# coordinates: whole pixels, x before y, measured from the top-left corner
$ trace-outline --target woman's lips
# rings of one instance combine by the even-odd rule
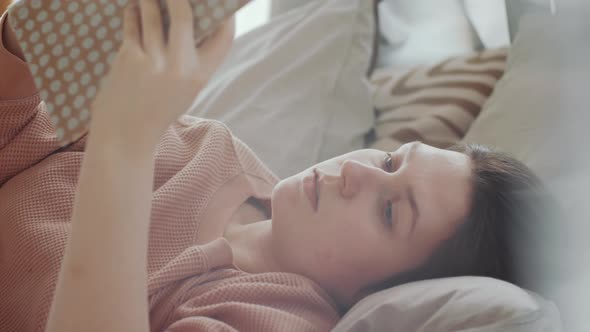
[[[305,194],[307,197],[313,210],[317,212],[318,204],[318,200],[316,188],[317,184],[317,178],[316,174],[315,169],[314,169],[312,174],[307,176],[303,179],[303,187]]]

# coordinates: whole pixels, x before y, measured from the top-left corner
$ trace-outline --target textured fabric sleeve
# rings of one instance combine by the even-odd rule
[[[205,331],[315,331],[330,331],[340,318],[332,305],[321,295],[322,291],[302,278],[286,273],[274,273],[227,276],[223,278],[216,278],[214,271],[209,277],[223,281],[216,283],[203,283],[199,286],[188,289],[184,294],[184,299],[178,303],[170,317],[171,319],[164,330],[170,332]],[[221,274],[226,273],[222,270],[215,272]]]
[[[59,147],[55,138],[53,127],[47,113],[43,111],[45,106],[38,94],[34,82],[27,65],[23,60],[8,51],[4,46],[3,38],[0,38],[0,166],[0,186],[19,173],[44,159]],[[3,36],[4,29],[7,25],[7,12],[0,17],[0,37]]]
[[[165,332],[189,332],[212,331],[211,327],[215,325],[215,331],[229,331],[236,332],[239,331],[227,325],[219,325],[219,322],[215,319],[208,317],[188,317],[174,323],[165,330]]]

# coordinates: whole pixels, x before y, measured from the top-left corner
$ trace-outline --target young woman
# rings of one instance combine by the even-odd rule
[[[5,14],[0,21],[0,69],[0,327],[1,331],[207,331],[211,330],[290,331],[331,330],[345,310],[370,293],[405,281],[468,274],[484,275],[510,280],[505,237],[509,225],[518,218],[522,199],[512,194],[515,190],[536,188],[539,182],[525,166],[513,159],[477,146],[460,146],[446,151],[413,141],[390,153],[365,148],[326,161],[280,181],[223,123],[183,115],[229,51],[233,37],[233,19],[196,50],[192,45],[192,20],[188,0],[168,0],[171,16],[170,38],[165,42],[156,0],[141,0],[125,10],[124,42],[93,107],[91,132],[66,148],[58,148],[50,119],[38,94]]]

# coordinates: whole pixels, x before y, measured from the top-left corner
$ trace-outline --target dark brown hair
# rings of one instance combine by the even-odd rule
[[[505,154],[477,144],[458,144],[447,149],[467,154],[472,160],[472,190],[470,210],[466,218],[458,227],[452,237],[442,243],[426,261],[416,268],[396,275],[388,280],[369,287],[369,293],[409,282],[427,279],[460,276],[483,276],[495,278],[517,284],[515,234],[519,233],[518,228],[531,222],[535,210],[540,208],[539,193],[544,191],[540,179],[525,165],[516,159]]]

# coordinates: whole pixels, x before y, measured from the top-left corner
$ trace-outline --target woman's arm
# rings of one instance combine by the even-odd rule
[[[193,45],[193,20],[190,3],[186,0],[167,0],[171,18],[170,37],[168,43],[164,43],[163,29],[157,0],[139,0],[140,7],[132,3],[125,11],[124,40],[93,105],[91,128],[81,169],[72,218],[72,225],[47,326],[48,331],[62,332],[77,331],[149,331],[147,280],[147,249],[156,148],[162,135],[173,121],[186,112],[219,64],[219,56],[233,34],[233,18],[231,25],[207,40],[196,50]]]
[[[112,331],[149,331],[147,295],[147,248],[154,169],[154,149],[150,146],[132,146],[113,139],[112,133],[97,130],[89,136],[81,171],[72,219],[72,227],[47,325],[47,331]]]

